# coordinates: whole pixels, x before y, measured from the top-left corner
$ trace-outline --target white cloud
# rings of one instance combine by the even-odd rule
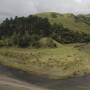
[[[90,0],[0,0],[0,17],[4,17],[17,16],[15,15],[19,16],[23,16],[24,14],[24,16],[35,13],[39,12],[43,12],[47,11],[46,12],[50,11],[54,12],[67,13],[90,13]]]
[[[78,3],[82,3],[84,1],[82,0],[74,0]]]

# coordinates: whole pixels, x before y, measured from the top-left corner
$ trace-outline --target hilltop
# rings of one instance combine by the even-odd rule
[[[90,34],[90,14],[86,15],[77,15],[77,16],[73,14],[61,14],[53,12],[49,12],[47,13],[43,13],[37,14],[37,16],[45,18],[48,18],[50,23],[53,24],[54,23],[59,24],[63,24],[64,27],[74,31],[83,32],[89,34]],[[86,23],[87,21],[89,24],[89,25]],[[83,17],[82,19],[81,21],[81,17]],[[89,21],[88,19],[89,17]]]

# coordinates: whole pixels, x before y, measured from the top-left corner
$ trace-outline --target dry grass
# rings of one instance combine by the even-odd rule
[[[89,57],[90,59],[90,53],[85,52],[83,51],[79,51],[78,48],[75,48],[74,45],[62,45],[61,47],[52,49],[30,49],[26,48],[28,49],[12,48],[0,48],[0,63],[4,65],[7,65],[12,68],[12,67],[15,68],[23,70],[29,73],[34,72],[32,73],[43,75],[45,75],[50,78],[59,79],[64,79],[70,77],[85,75],[90,73],[90,62]]]

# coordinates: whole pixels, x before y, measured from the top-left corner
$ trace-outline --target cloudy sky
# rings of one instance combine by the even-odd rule
[[[26,15],[42,12],[49,12],[49,11],[53,12],[68,13],[73,13],[77,14],[82,13],[87,14],[89,13],[90,15],[90,0],[0,0],[0,19],[8,17],[17,16],[28,16]]]

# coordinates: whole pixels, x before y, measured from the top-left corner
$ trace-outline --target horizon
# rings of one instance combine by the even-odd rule
[[[80,14],[70,13],[66,13],[56,12],[52,12],[48,11],[50,12],[40,12],[32,14],[30,14],[26,16],[22,15],[24,16],[17,16],[19,17],[28,17],[30,15],[40,14],[47,13],[55,13],[64,15],[67,14],[72,14],[76,16],[81,15],[90,15],[90,13],[85,14],[79,13]],[[8,17],[2,18],[0,19],[0,23],[2,23],[6,18],[10,19],[11,18],[15,18],[16,16],[10,16],[12,17]]]
[[[82,14],[86,14],[84,15],[89,14],[90,14],[90,0],[66,0],[68,1],[64,0],[37,0],[39,1],[35,0],[18,0],[20,1],[16,0],[3,0],[3,1],[1,0],[0,5],[0,20],[4,20],[3,19],[17,16],[21,17],[22,16],[26,16],[34,14],[49,12],[54,12],[63,14],[67,13],[71,13],[75,15]]]

